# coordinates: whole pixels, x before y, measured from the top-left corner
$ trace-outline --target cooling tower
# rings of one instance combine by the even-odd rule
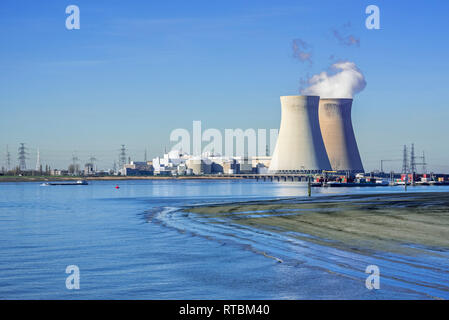
[[[321,99],[319,103],[319,118],[322,136],[329,160],[333,170],[340,171],[364,172],[364,170],[354,134],[351,118],[352,99]]]
[[[330,170],[331,166],[325,149],[320,129],[318,112],[319,100],[319,96],[281,96],[281,121],[280,128],[276,145],[269,168],[269,172],[286,173],[313,171]]]

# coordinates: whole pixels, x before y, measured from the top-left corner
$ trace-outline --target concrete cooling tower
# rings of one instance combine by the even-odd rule
[[[272,158],[269,171],[275,173],[286,173],[305,172],[309,171],[318,172],[322,170],[330,170],[331,166],[325,149],[320,129],[318,112],[319,100],[319,96],[281,96],[281,121],[280,128],[276,145]]]
[[[322,136],[329,160],[333,170],[340,171],[364,172],[362,163],[354,134],[351,118],[352,99],[320,99],[319,106],[319,118]]]

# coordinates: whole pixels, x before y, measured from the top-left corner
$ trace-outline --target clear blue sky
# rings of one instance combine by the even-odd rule
[[[449,3],[445,1],[187,1],[102,1],[95,0],[45,1],[1,0],[0,6],[0,161],[3,166],[7,143],[15,161],[19,142],[25,142],[29,148],[30,156],[28,167],[34,167],[36,148],[40,147],[42,162],[57,167],[67,167],[74,150],[84,163],[90,154],[98,157],[100,167],[110,168],[121,144],[126,144],[132,159],[141,160],[146,147],[150,158],[161,154],[165,146],[170,147],[169,134],[175,128],[191,128],[193,120],[201,120],[204,128],[278,128],[280,119],[279,95],[297,94],[301,79],[327,69],[331,63],[330,56],[355,62],[365,76],[368,86],[354,99],[353,122],[364,165],[367,170],[378,168],[380,159],[401,159],[402,145],[414,142],[417,151],[425,150],[430,167],[435,170],[449,172],[448,124],[449,24]],[[312,46],[313,64],[302,63],[292,56],[292,39],[303,39]],[[365,29],[365,7],[374,3],[380,7],[381,30]],[[81,14],[81,30],[65,29],[66,5],[78,4]],[[342,46],[332,34],[333,29],[342,30],[359,38],[360,46]],[[386,164],[386,169],[400,169],[401,162]]]

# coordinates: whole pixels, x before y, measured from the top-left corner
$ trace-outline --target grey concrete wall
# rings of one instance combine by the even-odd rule
[[[279,133],[275,148],[269,168],[269,172],[311,170],[315,171],[328,170],[332,169],[325,149],[320,129],[318,112],[319,100],[319,96],[281,96],[281,121]]]
[[[353,129],[351,117],[352,99],[320,99],[319,106],[319,119],[321,131],[327,154],[333,170],[342,171],[362,172],[364,171]]]

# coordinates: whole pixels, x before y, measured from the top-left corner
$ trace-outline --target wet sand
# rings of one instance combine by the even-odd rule
[[[374,252],[384,252],[411,255],[415,255],[423,253],[434,255],[449,250],[449,192],[441,192],[423,193],[395,193],[364,195],[345,195],[310,198],[301,198],[284,200],[262,201],[191,207],[185,210],[207,217],[218,219],[224,223],[229,222],[282,233],[290,233],[291,236],[319,244],[367,254]]]

